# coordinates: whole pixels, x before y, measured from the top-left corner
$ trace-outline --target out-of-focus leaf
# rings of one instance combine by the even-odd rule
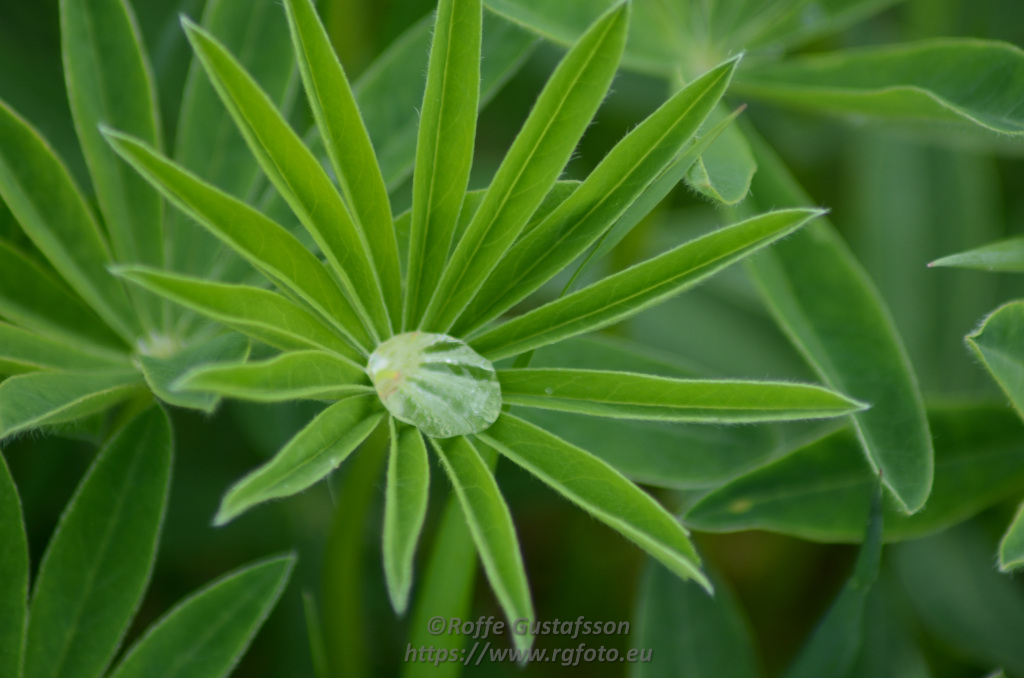
[[[183,348],[169,357],[150,355],[139,355],[138,360],[144,376],[151,389],[162,400],[173,405],[211,412],[217,405],[219,398],[216,393],[197,393],[176,389],[173,384],[186,372],[209,364],[244,360],[248,355],[250,346],[247,338],[234,333],[230,333]]]
[[[872,465],[883,472],[883,481],[909,513],[921,509],[929,495],[933,472],[933,452],[921,395],[903,346],[887,310],[873,284],[833,227],[823,219],[749,261],[751,273],[779,324],[829,386],[872,407],[852,416]],[[765,141],[748,133],[760,170],[754,177],[752,203],[775,206],[809,204],[809,199]]]
[[[745,70],[736,81],[735,88],[740,94],[816,111],[914,124],[931,123],[947,128],[983,129],[1006,135],[1024,136],[1024,112],[1019,104],[1024,95],[1024,52],[1011,44],[969,39],[943,39],[885,47],[873,47],[802,58]]]
[[[404,613],[412,586],[413,564],[417,544],[426,514],[429,489],[429,463],[426,446],[419,431],[413,427],[397,425],[393,418],[389,420],[391,444],[388,463],[383,536],[384,566],[389,595],[394,609],[400,614]]]
[[[527,422],[504,413],[495,424],[476,436],[544,482],[567,499],[576,504],[638,545],[681,578],[693,580],[710,591],[710,583],[700,568],[700,560],[688,538],[686,530],[656,501],[604,462],[590,454]]]
[[[275,558],[255,564],[221,578],[188,597],[153,625],[127,652],[125,657],[111,674],[111,678],[224,678],[230,673],[282,593],[295,563],[295,556]]]
[[[270,402],[309,398],[314,399],[338,398],[371,390],[365,372],[360,366],[337,355],[320,351],[291,351],[265,361],[236,364],[213,365],[190,371],[171,387],[177,390],[207,392],[246,400]]]
[[[785,674],[785,678],[817,678],[821,676],[840,678],[850,676],[863,644],[865,629],[865,609],[868,595],[879,573],[882,551],[883,520],[882,509],[882,486],[876,482],[868,526],[852,575],[797,657],[794,663]]]
[[[1018,510],[1014,519],[1004,535],[1000,544],[999,555],[1000,570],[1008,572],[1024,567],[1024,503]]]
[[[0,454],[0,617],[5,621],[0,634],[0,673],[7,676],[20,676],[20,672],[26,631],[28,605],[29,561],[28,545],[22,514],[20,498],[4,458]]]
[[[686,176],[687,185],[718,203],[733,205],[743,200],[749,192],[752,178],[758,168],[749,145],[742,131],[736,125],[728,125],[691,167]],[[729,113],[720,105],[708,121],[708,125],[714,125],[729,119]]]
[[[224,497],[214,522],[218,525],[226,523],[253,506],[272,499],[290,496],[311,486],[339,466],[377,426],[383,415],[374,411],[371,400],[365,396],[353,396],[344,399],[326,409],[301,431],[272,459],[234,484]]]
[[[0,383],[0,438],[28,429],[66,422],[100,411],[130,396],[143,385],[140,375],[132,368],[66,372],[37,372],[11,377]]]
[[[947,256],[930,263],[929,266],[938,267],[955,267],[997,272],[1024,273],[1024,238],[1019,237],[1005,240],[987,245],[968,251]]]
[[[967,336],[966,340],[968,344],[981,359],[983,363],[1009,398],[1016,410],[1024,417],[1024,342],[1024,301],[1015,301],[1004,305],[988,316],[977,330]]]
[[[797,209],[768,213],[720,230],[680,246],[670,251],[527,313],[482,334],[470,342],[474,349],[493,361],[601,328],[629,317],[686,289],[735,262],[795,231],[812,218],[821,214],[819,210]]]
[[[732,481],[702,497],[688,512],[684,521],[693,528],[706,531],[729,531],[763,529],[818,541],[853,542],[860,540],[860,520],[869,505],[875,476],[858,449],[858,439],[846,429],[811,442],[787,456]],[[886,507],[885,538],[890,541],[916,538],[947,528],[1024,488],[1024,457],[1019,453],[1024,440],[1024,428],[1013,414],[1005,409],[977,406],[973,407],[932,409],[930,419],[936,442],[935,485],[925,508],[910,517],[891,501]]]
[[[101,675],[115,653],[146,589],[155,556],[169,485],[172,448],[170,425],[165,412],[154,404],[120,429],[101,451],[64,512],[42,560],[32,593],[23,678],[92,678]]]
[[[750,628],[738,603],[728,586],[720,578],[712,576],[716,595],[711,596],[694,582],[680,579],[651,559],[645,568],[636,616],[636,635],[631,638],[632,645],[643,653],[651,652],[652,660],[632,664],[631,678],[680,678],[686,676],[716,676],[735,678],[758,678],[762,675]]]
[[[16,374],[44,369],[82,369],[130,367],[128,359],[89,351],[69,342],[53,340],[4,322],[0,321],[0,375]]]

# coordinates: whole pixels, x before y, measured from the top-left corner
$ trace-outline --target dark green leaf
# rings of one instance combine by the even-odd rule
[[[23,519],[20,498],[4,458],[0,454],[0,619],[5,620],[0,633],[0,674],[17,678],[20,674],[25,639],[27,620],[29,573],[29,558],[27,538]]]
[[[930,263],[931,267],[955,267],[997,272],[1024,273],[1024,238],[1012,238],[984,246],[968,251],[947,256]]]
[[[1004,535],[1000,544],[999,556],[1000,570],[1007,572],[1024,567],[1024,503],[1018,510],[1014,519]]]
[[[429,464],[426,447],[420,432],[415,428],[397,424],[392,417],[389,421],[390,431],[390,449],[387,474],[383,536],[384,569],[390,598],[396,613],[403,614],[407,606],[413,578],[413,565],[417,544],[426,514],[429,489]]]
[[[129,359],[110,352],[93,351],[65,341],[58,341],[0,321],[0,375],[16,374],[44,369],[80,369],[130,367]]]
[[[139,364],[149,386],[160,399],[177,406],[198,409],[208,412],[212,412],[219,400],[215,393],[193,393],[174,388],[174,383],[185,373],[209,364],[244,360],[248,355],[250,346],[247,338],[233,333],[229,333],[181,349],[168,357],[153,355],[138,355]]]
[[[967,343],[981,359],[983,363],[1009,398],[1016,410],[1024,416],[1024,346],[1021,342],[1024,338],[1024,301],[1015,301],[1004,305],[995,311],[984,320],[980,327],[965,338]]]

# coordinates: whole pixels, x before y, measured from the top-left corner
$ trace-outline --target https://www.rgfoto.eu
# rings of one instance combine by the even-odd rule
[[[605,635],[626,635],[629,631],[629,622],[592,622],[580,617],[575,620],[532,621],[525,618],[516,619],[509,625],[492,617],[481,617],[477,620],[447,619],[437,616],[430,619],[427,630],[432,635],[459,636],[462,641],[474,640],[472,647],[436,647],[429,645],[414,646],[409,642],[404,658],[406,662],[423,662],[437,665],[450,662],[479,665],[485,658],[492,662],[558,662],[565,666],[574,666],[581,663],[598,662],[650,662],[654,651],[650,649],[632,649],[623,652],[616,648],[590,647],[581,641],[578,646],[562,648],[493,647],[490,637],[504,634],[506,627],[515,636],[561,635],[573,640],[580,636]]]

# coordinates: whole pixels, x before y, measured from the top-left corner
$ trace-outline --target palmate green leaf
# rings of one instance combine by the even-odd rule
[[[447,331],[472,299],[503,255],[522,231],[557,179],[611,84],[623,49],[628,21],[628,4],[621,4],[599,19],[566,55],[548,81],[497,172],[480,206],[456,247],[427,308],[420,327],[428,331]]]
[[[501,494],[492,472],[473,444],[467,438],[460,436],[443,440],[432,439],[432,443],[449,477],[491,586],[511,625],[514,620],[522,618],[535,619],[521,552],[509,509]],[[532,646],[534,638],[531,633],[514,635],[512,640],[517,648],[524,649]]]
[[[268,360],[241,364],[224,364],[198,368],[186,374],[172,386],[175,390],[205,392],[233,398],[262,402],[276,402],[298,399],[332,399],[372,391],[364,369],[355,363],[331,353],[319,351],[290,351]]]
[[[536,290],[583,253],[606,232],[658,178],[672,163],[698,129],[726,89],[738,62],[733,59],[713,69],[671,98],[615,146],[581,185],[547,217],[511,247],[498,263],[455,327],[455,333],[468,333],[494,319]]]
[[[498,370],[503,402],[507,404],[617,418],[684,422],[739,423],[838,417],[866,407],[820,386],[779,382],[676,379],[616,371],[544,368]]]
[[[390,332],[391,324],[365,235],[358,227],[324,169],[253,79],[237,61],[215,38],[185,18],[183,23],[196,54],[264,171],[328,259],[353,305],[376,340]]]
[[[680,579],[653,560],[649,560],[644,570],[635,620],[635,634],[631,639],[632,646],[644,653],[651,652],[652,661],[632,664],[631,678],[680,678],[684,676],[719,676],[733,678],[760,678],[763,674],[760,668],[751,631],[739,604],[727,583],[713,576],[715,595],[711,596],[694,582]]]
[[[882,513],[882,486],[876,482],[867,530],[852,575],[795,660],[785,674],[785,678],[816,678],[823,676],[842,678],[850,676],[863,644],[865,629],[865,611],[867,598],[872,586],[878,577],[882,553],[883,518]]]
[[[402,327],[407,330],[417,327],[444,270],[469,177],[474,149],[479,93],[481,58],[482,9],[480,0],[441,0],[438,6],[418,133],[413,189],[406,284],[406,295]]]
[[[143,382],[138,372],[131,368],[82,371],[47,371],[18,375],[0,382],[0,438],[28,429],[67,422],[105,409],[139,392]]]
[[[493,426],[477,437],[531,473],[570,500],[638,545],[680,577],[693,580],[710,591],[710,582],[700,569],[700,560],[688,539],[686,530],[663,508],[653,499],[603,461],[541,429],[509,414],[503,414]]]
[[[1004,572],[1010,572],[1024,567],[1024,504],[1022,504],[1003,537],[1000,544],[999,553],[999,562],[1000,570]]]
[[[373,344],[355,309],[342,293],[328,271],[311,252],[283,227],[272,221],[255,209],[202,181],[138,141],[108,130],[107,136],[114,148],[171,200],[218,238],[230,246],[281,288],[293,293],[327,318],[357,346],[366,352]]]
[[[112,261],[105,240],[82,195],[67,170],[52,150],[35,130],[0,101],[0,195],[26,234],[72,287],[122,339],[131,345],[140,332],[138,322],[122,286],[107,270]]]
[[[392,605],[397,613],[403,614],[407,606],[413,578],[413,564],[418,540],[426,517],[429,489],[430,470],[426,446],[420,433],[416,428],[398,424],[394,418],[389,418],[390,436],[390,448],[387,473],[383,535],[383,556],[385,576]]]
[[[979,328],[966,337],[967,344],[978,356],[1010,400],[1017,412],[1024,416],[1024,346],[1021,342],[1024,338],[1024,301],[1014,301],[1000,307],[983,321]]]
[[[68,342],[54,340],[10,324],[0,321],[0,375],[8,375],[45,369],[80,369],[130,367],[128,358],[109,353],[91,352]]]
[[[723,129],[721,134],[695,162],[686,175],[687,184],[693,189],[710,198],[717,203],[733,205],[743,200],[749,192],[752,178],[758,168],[749,145],[742,131],[738,127],[731,125]],[[711,116],[710,123],[718,123],[729,118],[729,113],[720,105]]]
[[[311,0],[288,0],[285,4],[294,47],[308,98],[323,142],[357,229],[365,236],[382,291],[385,303],[393,323],[397,325],[401,310],[401,272],[388,195],[374,151],[347,78]]]
[[[411,27],[396,40],[365,71],[354,86],[357,102],[375,148],[383,177],[389,189],[394,189],[412,173],[415,160],[419,119],[416,112],[423,103],[425,87],[423,56],[430,51],[433,16],[428,16]],[[485,106],[525,61],[538,41],[532,34],[486,11],[483,20],[483,31],[479,106]]]
[[[248,356],[250,345],[246,337],[233,333],[228,333],[181,348],[169,357],[149,355],[139,355],[138,362],[147,383],[156,395],[162,400],[173,405],[212,412],[219,400],[216,393],[195,393],[174,389],[174,384],[184,373],[207,364],[245,360]]]
[[[688,288],[733,263],[795,231],[811,219],[822,214],[820,210],[796,209],[768,213],[709,234],[527,313],[480,335],[470,342],[473,348],[489,359],[496,360],[598,329],[622,320]]]
[[[269,461],[234,484],[223,498],[214,523],[218,525],[225,524],[253,506],[272,499],[293,495],[316,483],[340,465],[378,425],[383,416],[370,397],[363,395],[356,395],[344,399],[330,406],[297,434]]]
[[[1024,112],[1019,105],[1024,93],[1024,52],[1011,44],[971,39],[941,39],[903,45],[865,48],[797,59],[745,71],[735,84],[736,91],[742,95],[816,111],[918,124],[934,123],[944,128],[983,129],[1002,134],[1024,136]]]
[[[929,267],[954,267],[999,272],[1020,273],[1024,272],[1024,238],[1011,238],[967,251],[947,256],[930,263]]]
[[[122,267],[115,270],[118,275],[190,308],[198,313],[275,347],[283,349],[323,349],[355,361],[360,361],[364,358],[319,318],[279,294],[259,288],[249,286],[209,282],[194,278],[135,267]]]
[[[872,407],[854,415],[855,425],[871,464],[883,473],[883,481],[909,513],[919,510],[928,498],[933,474],[933,450],[921,395],[905,350],[884,303],[874,285],[833,227],[823,219],[750,261],[750,272],[781,328],[829,386]],[[808,204],[809,199],[774,152],[752,132],[748,133],[761,171],[754,176],[752,204],[774,206]]]
[[[125,351],[125,343],[77,296],[42,266],[8,243],[0,241],[0,315],[25,328],[75,344],[87,343],[99,349],[119,353]]]
[[[183,600],[147,630],[144,636],[132,646],[109,678],[224,678],[228,676],[283,592],[295,563],[294,555],[265,560],[224,576]]]
[[[96,678],[111,661],[146,589],[154,559],[169,486],[171,455],[171,429],[166,414],[154,404],[121,428],[100,452],[62,516],[41,563],[32,594],[23,678]]]
[[[19,495],[4,458],[0,454],[0,618],[5,621],[0,633],[0,674],[17,678],[20,674],[27,622],[29,574],[29,551]]]
[[[118,261],[160,267],[163,263],[163,207],[159,195],[111,151],[100,133],[100,125],[111,125],[159,147],[161,138],[155,87],[148,58],[133,11],[127,0],[62,0],[59,5],[64,70],[72,116],[113,251]],[[152,332],[163,324],[161,299],[141,290],[132,292],[142,323]]]
[[[857,542],[860,538],[860,520],[869,507],[872,488],[878,478],[863,458],[856,435],[846,429],[809,442],[787,456],[733,480],[707,494],[687,511],[685,524],[701,531],[722,532],[761,529],[822,542]],[[885,513],[885,539],[891,541],[918,538],[962,521],[983,509],[1024,490],[1024,460],[1019,452],[1024,441],[1024,429],[1016,415],[1004,408],[977,406],[960,408],[931,408],[929,420],[935,436],[935,484],[925,509],[908,517],[894,501],[887,502]]]

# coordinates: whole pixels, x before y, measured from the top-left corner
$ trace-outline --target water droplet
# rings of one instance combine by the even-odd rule
[[[413,425],[431,437],[444,438],[475,433],[485,430],[498,418],[502,404],[500,386],[493,365],[463,342],[445,335],[421,332],[399,334],[382,343],[369,357],[367,372],[381,400],[390,413],[398,419]]]

